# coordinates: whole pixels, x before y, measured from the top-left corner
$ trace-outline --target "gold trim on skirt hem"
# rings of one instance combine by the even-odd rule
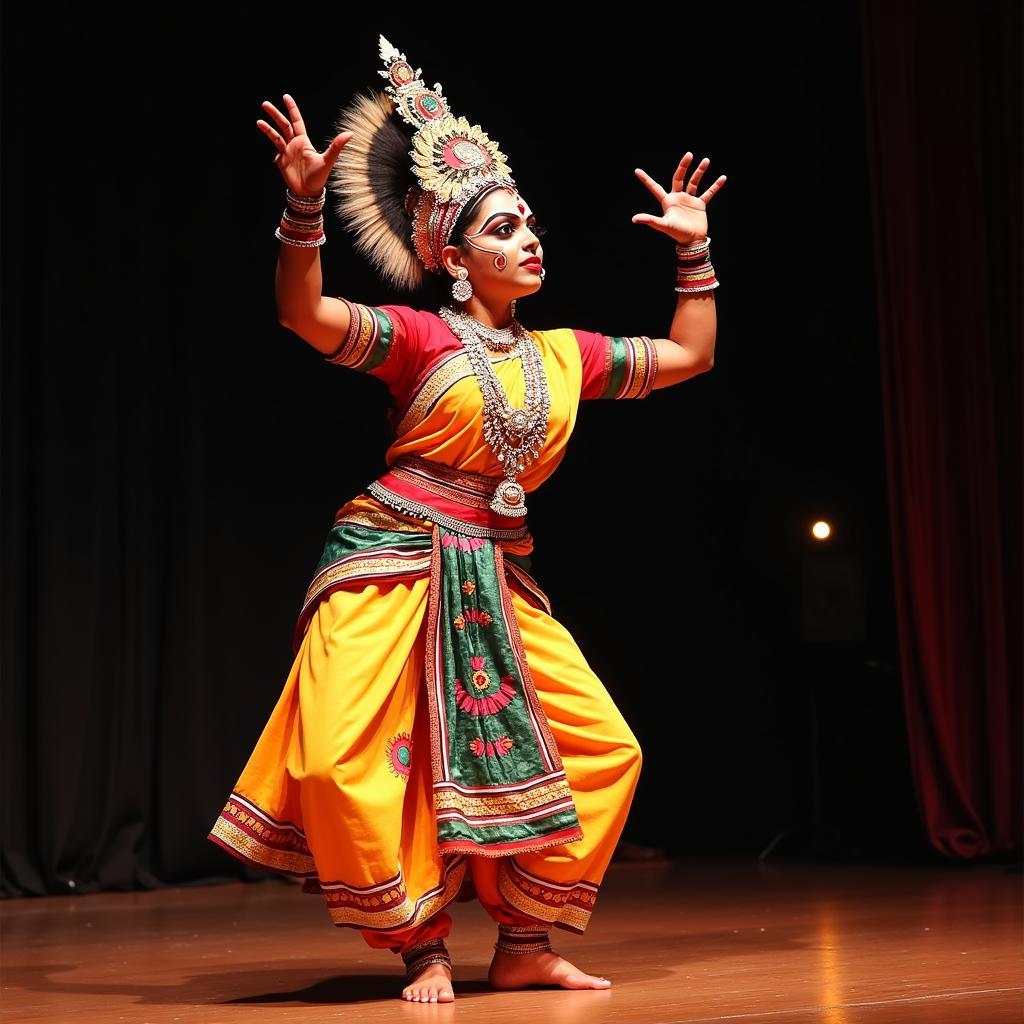
[[[251,801],[234,791],[221,811],[207,838],[238,858],[265,869],[302,877],[316,874],[315,866],[303,832],[292,823],[276,821]]]
[[[445,858],[444,875],[439,884],[414,900],[409,896],[401,870],[390,883],[365,889],[357,889],[338,883],[320,883],[333,925],[387,930],[417,926],[427,920],[458,896],[467,872],[467,863],[464,856]]]
[[[561,883],[539,877],[524,870],[511,857],[498,864],[498,889],[507,902],[524,914],[576,933],[583,934],[589,922],[599,889],[598,884],[584,880],[574,884]]]
[[[319,878],[302,830],[290,823],[276,821],[249,800],[234,792],[215,822],[208,838],[239,859],[264,869],[303,878],[302,892],[322,895],[334,925],[359,928],[390,929],[414,926],[428,919],[458,896],[468,871],[465,855],[444,856],[441,863],[442,877],[438,884],[415,898],[409,894],[401,867],[395,875],[386,881],[365,887],[354,886],[338,881],[324,881]]]

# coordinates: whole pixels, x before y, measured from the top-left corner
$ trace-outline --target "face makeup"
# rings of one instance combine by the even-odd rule
[[[477,232],[465,236],[470,245],[479,250],[494,255],[493,266],[500,271],[504,271],[507,266],[507,257],[503,251],[485,247],[472,240],[485,233],[492,221],[500,217],[516,217],[512,211],[497,211],[489,216]],[[524,264],[524,269],[531,272],[539,273],[541,269],[541,262],[539,257],[530,257]],[[518,211],[526,220],[533,214],[527,215],[525,206],[521,199],[517,204]]]

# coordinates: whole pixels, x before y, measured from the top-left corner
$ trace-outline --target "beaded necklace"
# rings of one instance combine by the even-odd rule
[[[515,318],[509,328],[493,328],[460,311],[444,306],[438,312],[466,349],[483,397],[484,436],[504,471],[505,478],[498,486],[488,507],[499,514],[516,517],[526,515],[525,490],[514,477],[539,456],[545,439],[551,402],[543,362],[538,346],[530,335]],[[525,382],[524,408],[511,407],[504,388],[494,371],[486,349],[503,352],[515,352],[521,356]]]

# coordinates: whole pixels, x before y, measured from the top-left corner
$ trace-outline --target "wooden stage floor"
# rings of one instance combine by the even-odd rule
[[[270,1024],[301,1022],[464,1019],[482,1022],[599,1024],[728,1022],[737,1024],[1019,1024],[1024,1020],[1024,965],[1022,939],[1022,876],[1006,867],[935,868],[758,862],[754,860],[611,865],[585,936],[554,929],[553,947],[578,967],[612,979],[608,991],[535,988],[511,992],[492,992],[486,981],[495,927],[477,902],[448,904],[455,921],[449,945],[454,961],[454,1003],[403,1002],[401,961],[394,953],[369,949],[355,930],[333,928],[321,898],[278,880],[178,888],[146,893],[119,893],[2,901],[2,1004],[4,1020],[117,1024],[180,1022]]]

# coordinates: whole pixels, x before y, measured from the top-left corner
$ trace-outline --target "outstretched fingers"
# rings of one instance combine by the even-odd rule
[[[291,141],[294,136],[294,132],[291,124],[285,116],[269,101],[265,101],[260,105],[276,123],[283,133],[284,137],[265,121],[259,119],[256,124],[268,137],[278,150],[283,153],[286,149],[287,143]]]
[[[692,160],[693,154],[688,150],[681,160],[673,177],[672,188],[673,192],[683,191],[686,172]],[[695,195],[699,183],[710,163],[710,158],[706,157],[698,164],[684,190],[690,194]],[[726,175],[720,175],[713,184],[702,193],[699,197],[706,205],[722,187],[726,180]]]
[[[640,168],[635,168],[635,173],[640,179],[656,197],[661,202],[667,194],[660,184],[659,184],[644,171]]]
[[[325,161],[334,162],[343,147],[353,136],[354,132],[350,130],[341,133],[331,140],[324,154]]]
[[[284,154],[286,151],[286,144],[279,134],[266,122],[262,120],[256,120],[257,127],[268,137],[279,153]]]
[[[272,117],[284,135],[288,142],[294,137],[294,132],[292,124],[270,101],[264,101],[261,105],[266,112]]]
[[[296,134],[305,135],[306,131],[303,120],[297,105],[291,95],[286,93],[283,98],[288,111],[289,118]]]
[[[686,186],[685,191],[692,195],[696,195],[696,188],[702,177],[710,162],[709,158],[705,157],[699,164],[691,176],[689,181]]]
[[[632,223],[644,223],[656,228],[663,230],[668,226],[663,217],[656,216],[645,213],[638,213],[632,217]]]
[[[687,168],[692,160],[693,154],[688,151],[681,160],[673,176],[672,183],[672,192],[678,192],[683,191]]]
[[[720,175],[718,179],[699,197],[706,205],[713,197],[722,187],[727,179],[727,175]]]

